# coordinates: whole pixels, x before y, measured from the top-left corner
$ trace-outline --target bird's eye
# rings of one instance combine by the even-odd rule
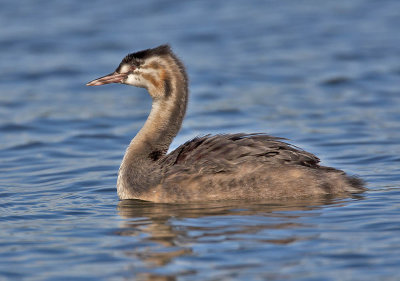
[[[135,59],[132,61],[132,65],[136,68],[140,67],[140,66],[143,62],[143,61],[139,59]]]

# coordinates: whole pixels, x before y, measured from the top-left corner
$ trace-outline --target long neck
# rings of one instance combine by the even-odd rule
[[[142,128],[131,142],[128,148],[126,157],[125,158],[132,154],[138,158],[147,158],[154,161],[166,154],[167,151],[172,141],[179,131],[186,111],[187,101],[187,92],[181,87],[174,87],[174,89],[167,100],[161,99],[153,99],[152,108],[147,120]]]
[[[125,154],[120,168],[117,185],[118,193],[121,199],[134,198],[138,196],[149,187],[153,183],[157,182],[159,175],[153,169],[157,167],[156,160],[165,155],[173,139],[177,134],[181,126],[186,111],[188,96],[188,91],[187,78],[183,68],[178,65],[165,70],[163,83],[159,83],[160,87],[149,87],[148,90],[153,99],[152,108],[147,120],[142,128],[130,143]]]

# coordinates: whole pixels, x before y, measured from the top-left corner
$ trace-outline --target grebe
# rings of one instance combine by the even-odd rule
[[[167,44],[152,49],[148,49],[127,55],[113,73],[87,83],[88,87],[114,83],[119,83],[146,88],[153,100],[151,111],[143,127],[131,141],[123,158],[119,171],[117,183],[117,192],[120,199],[138,199],[156,202],[182,202],[239,199],[283,199],[335,195],[347,195],[365,190],[362,180],[346,175],[343,171],[318,165],[319,159],[314,155],[284,142],[283,139],[263,134],[225,134],[197,137],[187,142],[167,155],[167,150],[180,129],[186,110],[188,98],[188,79],[184,66]]]

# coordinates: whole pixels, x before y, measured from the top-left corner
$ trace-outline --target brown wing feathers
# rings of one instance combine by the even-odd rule
[[[286,164],[299,165],[311,167],[317,167],[319,159],[312,154],[297,148],[282,141],[282,139],[263,134],[242,134],[223,134],[212,136],[209,135],[195,138],[185,143],[169,154],[164,157],[164,159],[160,159],[162,164],[167,166],[192,163],[207,161],[207,162],[220,161],[233,161],[236,163],[243,161],[258,161],[269,162],[279,164]]]

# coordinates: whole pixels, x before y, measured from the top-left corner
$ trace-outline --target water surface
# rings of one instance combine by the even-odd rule
[[[398,31],[400,2],[394,0],[380,1],[263,1],[170,1],[87,1],[46,1],[0,2],[0,8],[0,237],[0,280],[398,280],[400,273],[400,144],[400,36]],[[292,143],[318,155],[323,163],[359,176],[368,182],[369,191],[358,197],[272,202],[214,202],[199,204],[156,204],[132,200],[119,202],[115,190],[117,171],[126,146],[146,120],[151,101],[144,90],[120,85],[91,88],[84,86],[87,81],[112,71],[127,53],[168,42],[186,64],[191,82],[191,96],[188,113],[180,133],[172,144],[172,148],[197,135],[226,132],[263,132],[291,139]]]

